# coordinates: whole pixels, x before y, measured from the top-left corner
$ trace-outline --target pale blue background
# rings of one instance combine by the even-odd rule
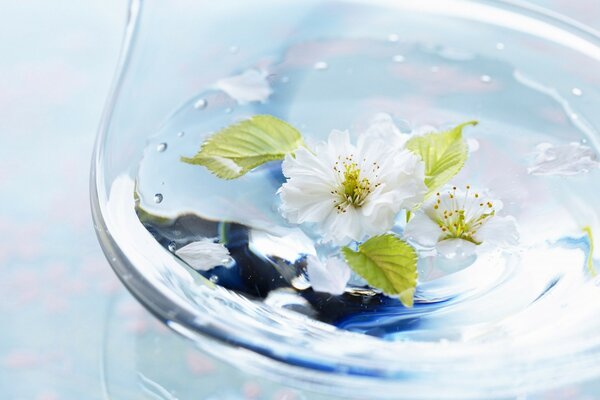
[[[228,366],[205,356],[158,324],[126,293],[109,268],[97,244],[91,222],[88,203],[88,172],[95,133],[116,63],[126,14],[126,0],[0,1],[0,232],[2,236],[0,243],[0,399],[65,400],[98,399],[312,399],[317,397],[230,370]],[[600,0],[537,0],[543,5],[600,29]],[[600,398],[600,384],[592,382],[533,397],[555,399]]]

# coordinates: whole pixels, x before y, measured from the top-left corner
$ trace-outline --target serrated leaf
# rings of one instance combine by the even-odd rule
[[[270,161],[283,159],[285,155],[294,152],[303,142],[300,132],[287,123],[275,117],[268,115],[257,115],[249,119],[224,128],[207,139],[202,145],[200,151],[192,158],[182,157],[181,161],[192,164],[205,166],[214,174],[223,179],[231,179],[238,178],[254,168]]]
[[[429,190],[426,196],[428,196],[448,182],[463,168],[468,156],[468,147],[466,142],[462,136],[462,131],[465,126],[471,125],[476,126],[478,121],[470,121],[459,125],[449,130],[441,132],[436,132],[414,137],[407,142],[407,148],[421,157],[425,164],[425,183]]]
[[[358,246],[358,251],[354,251],[348,247],[342,248],[342,252],[348,265],[372,286],[382,290],[385,294],[397,296],[405,307],[412,307],[417,278],[417,253],[411,245],[391,234],[386,234],[373,237]]]

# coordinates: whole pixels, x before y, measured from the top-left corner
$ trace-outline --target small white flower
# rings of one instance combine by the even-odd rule
[[[518,244],[519,237],[515,220],[511,217],[503,217],[496,215],[502,208],[501,202],[489,198],[483,194],[472,191],[468,185],[467,190],[463,192],[455,187],[449,190],[438,193],[426,202],[418,213],[408,223],[405,230],[405,236],[424,247],[435,247],[438,253],[450,258],[464,258],[474,253],[478,245],[482,244],[500,246],[509,246]]]
[[[267,72],[254,69],[250,69],[245,71],[241,74],[218,80],[215,85],[217,89],[221,90],[242,105],[251,102],[256,101],[265,102],[273,91],[267,79]]]
[[[310,254],[307,258],[307,272],[308,278],[314,291],[329,293],[335,295],[339,295],[343,293],[350,278],[351,273],[350,269],[345,262],[338,258],[330,257],[323,264],[320,259]]]
[[[356,146],[351,144],[348,132],[333,130],[327,142],[317,145],[314,153],[305,148],[298,149],[295,154],[286,156],[282,166],[287,182],[282,185],[279,192],[282,201],[281,212],[291,223],[317,223],[325,240],[340,244],[345,244],[352,240],[359,241],[370,235],[377,235],[387,231],[393,226],[396,215],[402,208],[410,208],[421,201],[426,190],[424,183],[424,165],[419,157],[406,149],[396,149],[368,132],[360,136]]]
[[[199,241],[193,242],[175,251],[175,254],[197,271],[207,271],[217,266],[228,264],[231,260],[230,254],[227,248],[220,243],[215,243],[212,239],[206,238]]]

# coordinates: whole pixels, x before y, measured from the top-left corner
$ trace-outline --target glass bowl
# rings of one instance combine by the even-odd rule
[[[178,0],[169,2],[132,0],[129,6],[129,16],[119,66],[98,134],[91,172],[91,204],[98,238],[112,268],[131,293],[161,321],[208,352],[240,368],[298,386],[307,386],[331,396],[366,398],[452,398],[509,397],[598,377],[600,373],[600,319],[594,317],[600,307],[598,281],[593,275],[572,287],[573,291],[539,310],[533,305],[508,316],[498,315],[492,330],[470,321],[469,329],[453,336],[398,340],[388,340],[334,327],[290,310],[251,299],[205,279],[172,256],[140,222],[135,207],[136,178],[146,147],[155,145],[152,138],[183,103],[201,109],[196,96],[219,79],[239,71],[242,66],[275,63],[282,48],[310,42],[317,51],[299,54],[299,59],[319,69],[327,68],[318,57],[332,48],[321,44],[335,42],[338,55],[354,51],[347,41],[373,40],[385,46],[414,43],[434,60],[427,71],[409,70],[420,94],[406,102],[406,115],[472,115],[480,120],[520,127],[515,133],[505,128],[508,136],[542,131],[559,141],[581,141],[597,151],[600,97],[600,35],[576,22],[517,1],[476,1],[310,0],[281,2],[272,0],[201,2]],[[569,206],[580,211],[591,227],[599,226],[596,206],[575,202]],[[540,97],[496,85],[496,78],[507,75]],[[477,57],[481,68],[464,77],[462,61]],[[590,236],[586,242],[590,264],[593,269],[593,240]],[[477,308],[462,310],[466,314],[487,312],[483,300]],[[411,66],[404,55],[396,54],[390,62]],[[567,182],[559,190],[581,190],[577,183]],[[454,66],[450,70],[434,63],[438,58]],[[484,169],[502,172],[492,161]],[[498,285],[508,279],[500,275],[492,284]],[[530,330],[530,322],[539,320],[539,328]],[[436,81],[429,77],[443,73]],[[392,107],[383,101],[379,107]]]

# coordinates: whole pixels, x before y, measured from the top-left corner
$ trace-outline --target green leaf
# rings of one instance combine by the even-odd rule
[[[214,134],[203,143],[199,152],[192,158],[182,157],[181,161],[192,164],[205,166],[214,174],[223,179],[233,179],[241,176],[256,167],[270,161],[283,159],[285,155],[294,152],[303,142],[300,132],[290,125],[275,117],[268,115],[257,115],[249,119],[227,127]]]
[[[354,251],[348,247],[342,248],[342,252],[348,265],[372,286],[381,290],[387,295],[397,295],[404,306],[412,307],[417,278],[417,255],[415,250],[407,243],[392,234],[386,234],[373,237],[358,246],[358,251]]]
[[[467,160],[468,154],[468,147],[466,142],[462,136],[462,131],[465,126],[471,125],[476,126],[478,121],[470,121],[459,125],[447,131],[429,133],[422,136],[417,136],[410,139],[407,143],[407,148],[421,157],[425,164],[425,183],[429,190],[426,196],[430,195],[445,184],[461,170]]]

